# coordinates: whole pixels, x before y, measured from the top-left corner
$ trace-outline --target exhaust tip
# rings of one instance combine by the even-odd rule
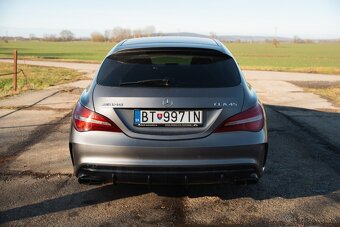
[[[78,177],[78,182],[79,184],[96,185],[103,184],[104,182],[104,180],[100,178],[91,176],[83,175]]]

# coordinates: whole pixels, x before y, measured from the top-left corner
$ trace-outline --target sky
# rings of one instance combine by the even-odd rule
[[[46,34],[58,34],[63,29],[71,30],[77,37],[88,37],[94,31],[101,32],[118,26],[136,29],[152,25],[156,28],[156,32],[191,32],[203,34],[215,33],[219,35],[274,36],[290,37],[297,36],[301,38],[324,39],[340,38],[340,0],[204,0],[91,0],[0,0],[0,36],[23,36],[28,37],[30,33],[40,37]]]

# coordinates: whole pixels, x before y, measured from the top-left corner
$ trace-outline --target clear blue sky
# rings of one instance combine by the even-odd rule
[[[134,29],[152,25],[160,32],[193,32],[207,34],[214,32],[220,35],[275,35],[275,28],[277,28],[277,35],[289,37],[296,35],[302,38],[340,38],[340,0],[204,0],[123,0],[117,1],[109,0],[0,0],[0,36],[7,35],[17,35],[28,36],[31,32],[38,36],[48,33],[58,34],[61,29],[70,29],[78,36],[89,36],[91,32],[96,31],[102,32],[117,26],[127,27]]]

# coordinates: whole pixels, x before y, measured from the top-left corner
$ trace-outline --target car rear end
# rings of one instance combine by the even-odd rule
[[[253,89],[246,84],[232,56],[225,51],[224,47],[217,43],[221,51],[200,45],[193,47],[152,45],[146,47],[142,45],[134,48],[116,48],[106,57],[91,85],[82,95],[74,111],[70,136],[70,150],[76,176],[82,181],[94,181],[111,180],[115,182],[156,184],[161,183],[177,183],[181,184],[212,183],[230,181],[256,181],[262,174],[264,168],[267,150],[267,136],[264,110]]]

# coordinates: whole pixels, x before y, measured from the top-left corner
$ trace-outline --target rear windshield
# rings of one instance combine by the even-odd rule
[[[97,79],[98,84],[106,86],[130,86],[134,87],[147,86],[187,87],[198,88],[221,87],[230,87],[240,84],[240,78],[239,71],[234,60],[230,57],[216,51],[184,49],[178,50],[161,49],[153,50],[142,50],[119,53],[106,58],[101,67]]]

